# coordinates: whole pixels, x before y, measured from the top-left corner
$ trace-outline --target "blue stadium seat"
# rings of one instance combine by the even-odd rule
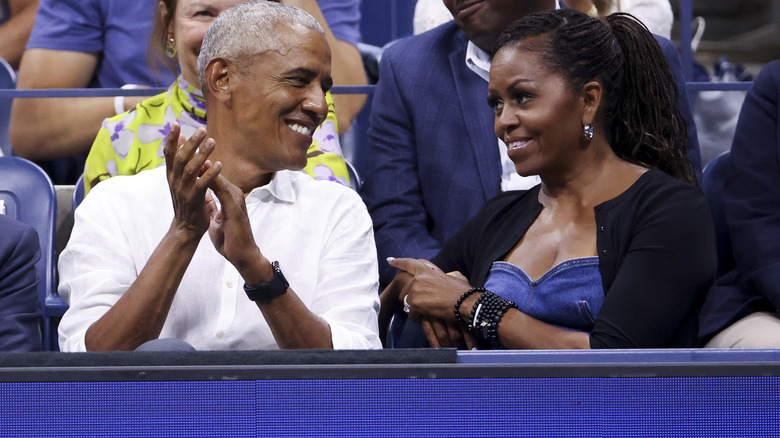
[[[74,187],[72,198],[72,211],[74,212],[85,196],[84,177],[83,173],[78,179]]]
[[[3,155],[9,156],[13,154],[8,134],[11,107],[13,100],[12,98],[0,98],[0,149]],[[0,89],[15,89],[16,77],[14,70],[4,59],[0,58]]]
[[[718,262],[718,276],[722,275],[733,269],[735,263],[734,261],[731,242],[726,219],[726,208],[723,202],[723,196],[729,164],[730,151],[725,151],[714,158],[704,167],[701,187],[705,197],[709,205],[713,220],[716,236],[716,242]]]
[[[33,162],[17,157],[5,156],[0,158],[0,198],[5,204],[6,214],[30,225],[36,230],[39,236],[42,255],[36,266],[40,280],[39,285],[39,302],[43,315],[43,350],[58,350],[57,331],[59,319],[69,307],[56,292],[55,263],[55,218],[57,202],[54,187],[45,172]]]

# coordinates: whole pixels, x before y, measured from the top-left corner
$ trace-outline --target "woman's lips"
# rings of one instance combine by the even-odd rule
[[[522,139],[514,139],[510,141],[505,143],[507,146],[508,150],[512,150],[521,149],[525,148],[531,141],[531,139],[529,138],[526,138]]]

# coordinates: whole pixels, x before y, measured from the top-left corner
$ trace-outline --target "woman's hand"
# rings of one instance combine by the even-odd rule
[[[164,152],[168,182],[173,204],[174,212],[173,227],[176,231],[183,232],[188,238],[199,240],[209,226],[209,215],[205,197],[208,187],[221,171],[222,166],[220,162],[213,164],[207,159],[214,148],[214,140],[208,137],[205,128],[199,128],[191,138],[185,141],[181,134],[181,129],[179,123],[172,123],[164,148]]]
[[[466,331],[464,327],[453,321],[446,321],[431,319],[423,317],[420,322],[427,339],[431,348],[448,348],[467,349],[469,350],[478,348],[478,342],[475,337]]]
[[[455,318],[453,308],[459,297],[472,287],[466,278],[459,274],[455,275],[449,275],[445,273],[430,261],[405,258],[387,260],[391,266],[398,268],[412,276],[406,283],[399,295],[399,300],[409,305],[409,315],[413,320],[418,321],[423,317],[454,322]]]

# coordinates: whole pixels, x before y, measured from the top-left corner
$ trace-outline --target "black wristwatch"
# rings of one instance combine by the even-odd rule
[[[277,260],[271,263],[274,273],[274,274],[271,280],[255,286],[244,285],[244,289],[249,299],[253,301],[268,302],[277,297],[286,293],[289,285],[280,268]]]

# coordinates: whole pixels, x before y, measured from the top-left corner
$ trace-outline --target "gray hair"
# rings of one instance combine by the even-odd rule
[[[204,83],[206,67],[211,60],[218,57],[224,58],[236,64],[241,68],[256,55],[269,50],[281,51],[284,47],[284,42],[277,37],[277,25],[301,26],[319,33],[324,36],[324,31],[320,24],[308,13],[298,8],[264,0],[258,0],[239,4],[222,12],[210,26],[204,38],[198,60],[198,71],[200,82]]]

